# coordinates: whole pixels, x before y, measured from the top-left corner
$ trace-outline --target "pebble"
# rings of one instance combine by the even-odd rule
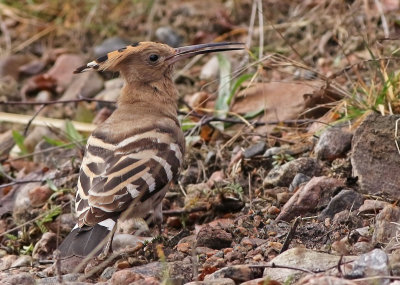
[[[230,266],[222,268],[218,270],[211,274],[207,275],[204,279],[206,281],[213,280],[221,278],[229,278],[235,281],[235,283],[239,283],[247,281],[253,279],[258,278],[262,276],[262,269],[258,268],[251,268],[247,265],[237,265],[233,266]]]
[[[156,28],[155,35],[157,39],[157,40],[168,45],[172,47],[177,47],[181,45],[183,41],[183,37],[170,27],[166,26]]]
[[[266,142],[262,141],[245,149],[243,154],[244,158],[251,158],[257,155],[259,155],[265,152],[266,146]]]
[[[351,142],[353,134],[349,132],[336,127],[329,128],[321,135],[315,148],[315,153],[318,159],[332,161],[337,158],[342,157],[350,150],[351,146]]]
[[[341,211],[346,210],[356,210],[362,205],[363,201],[363,196],[357,192],[353,190],[342,190],[335,196],[331,200],[326,208],[318,215],[318,219],[321,221],[328,217],[333,218],[335,214]]]
[[[17,260],[16,260],[11,264],[10,268],[15,268],[27,266],[31,266],[33,261],[32,257],[27,255],[23,255],[19,256]]]
[[[235,285],[235,283],[232,279],[228,278],[216,278],[218,279],[203,281],[195,281],[184,284],[186,285]]]
[[[40,186],[32,188],[28,193],[31,204],[34,207],[40,207],[44,205],[53,192],[47,185],[42,185],[44,186]]]
[[[288,187],[293,180],[297,173],[301,173],[308,176],[312,177],[313,176],[317,176],[321,171],[321,167],[315,159],[307,157],[303,157],[288,162],[281,166],[273,169],[268,173],[263,183],[265,187],[276,186],[284,186]]]
[[[198,233],[196,237],[197,246],[203,246],[208,247],[214,249],[220,249],[225,248],[230,246],[233,240],[232,234],[229,233],[222,229],[218,227],[212,227],[208,225],[202,227]]]
[[[45,232],[40,239],[35,245],[32,253],[32,257],[37,260],[48,259],[52,257],[53,252],[57,247],[57,236],[55,233],[49,232]]]
[[[139,274],[134,272],[129,269],[122,269],[124,270],[117,271],[113,274],[110,280],[110,283],[114,285],[127,285],[144,278]]]
[[[123,39],[119,37],[112,37],[103,41],[101,44],[94,47],[94,51],[95,57],[99,57],[104,55],[110,52],[126,46],[130,43],[128,42]]]
[[[15,284],[22,285],[31,285],[36,284],[35,280],[31,274],[27,273],[17,273],[19,274],[12,275],[1,280],[1,284],[8,285],[17,285]]]
[[[354,261],[353,266],[353,270],[348,275],[349,277],[356,278],[368,277],[379,276],[386,276],[390,275],[389,260],[387,254],[383,250],[379,249],[375,249],[371,251],[358,257],[358,259]],[[373,284],[382,285],[386,285],[390,283],[390,279],[385,279],[379,278],[379,279],[370,280],[374,282]]]
[[[311,177],[308,176],[303,174],[304,173],[297,173],[293,179],[289,186],[289,191],[292,192],[293,192],[299,188],[301,184],[308,182],[310,179],[311,181]]]
[[[372,111],[364,120],[357,129],[354,134],[352,142],[351,161],[353,169],[353,176],[358,178],[361,193],[372,195],[378,193],[386,197],[397,200],[400,192],[400,185],[399,181],[400,165],[398,158],[398,151],[394,142],[393,132],[396,121],[400,116],[394,115],[382,116]]]
[[[380,243],[386,244],[390,242],[394,242],[393,240],[398,234],[398,227],[393,224],[400,222],[400,208],[396,206],[392,205],[388,205],[375,217],[374,232],[372,238],[373,244]]]
[[[314,177],[305,185],[296,192],[281,209],[281,213],[277,216],[276,220],[290,221],[292,219],[300,215],[303,215],[309,212],[313,212],[317,209],[327,205],[330,200],[332,195],[339,187],[343,187],[344,185],[342,181],[337,179],[322,176],[320,177]]]

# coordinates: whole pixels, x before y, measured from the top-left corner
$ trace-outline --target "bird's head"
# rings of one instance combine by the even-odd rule
[[[244,49],[244,44],[231,42],[212,43],[195,45],[173,48],[165,44],[152,42],[139,42],[111,52],[77,69],[74,73],[79,73],[91,70],[102,70],[117,71],[121,73],[125,80],[129,83],[141,82],[142,83],[158,81],[166,77],[170,77],[173,64],[182,59],[190,57],[195,55],[215,52]]]

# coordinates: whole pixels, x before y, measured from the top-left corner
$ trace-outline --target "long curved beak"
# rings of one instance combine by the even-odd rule
[[[181,47],[175,49],[175,54],[165,59],[170,64],[172,64],[179,60],[194,56],[194,55],[210,53],[214,52],[218,52],[236,50],[243,50],[245,47],[244,43],[234,42],[221,42],[219,43],[209,43],[205,44],[193,45]]]

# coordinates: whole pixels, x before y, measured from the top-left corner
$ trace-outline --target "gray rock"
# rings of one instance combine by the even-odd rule
[[[250,158],[254,156],[258,155],[264,152],[266,147],[266,143],[263,141],[262,141],[255,144],[245,149],[243,154],[244,156],[244,158]]]
[[[318,219],[323,220],[328,217],[333,218],[335,214],[344,210],[356,210],[362,205],[363,201],[363,196],[355,191],[353,190],[342,190],[335,196],[331,200],[326,208],[319,214]]]
[[[299,215],[303,215],[308,212],[313,212],[320,208],[327,206],[334,192],[339,188],[343,187],[344,185],[342,181],[337,179],[323,176],[321,177],[316,177],[312,178],[309,182],[297,191],[285,204],[282,208],[281,213],[277,216],[276,220],[280,220],[289,221],[293,218]]]
[[[115,234],[114,239],[113,237],[112,247],[114,252],[119,252],[124,250],[127,248],[133,248],[140,243],[142,244],[146,241],[150,241],[154,238],[150,237],[141,237],[136,235],[124,234]]]
[[[23,255],[19,256],[17,260],[16,260],[11,264],[10,268],[15,268],[27,266],[31,266],[33,260],[31,256],[26,255]]]
[[[117,269],[114,267],[110,267],[112,266],[105,268],[100,277],[100,279],[105,280],[109,280],[113,275],[115,273]]]
[[[212,56],[207,62],[208,63],[204,64],[201,70],[199,78],[203,80],[208,80],[217,78],[219,73],[219,62],[217,57],[216,56]]]
[[[218,279],[223,278],[228,278],[234,280],[235,284],[242,282],[261,277],[262,275],[262,269],[260,268],[251,268],[247,265],[238,265],[234,266],[230,266],[222,268],[218,270],[211,274],[208,275],[203,279],[208,282],[209,281]]]
[[[56,276],[57,277],[50,277],[44,278],[37,280],[37,285],[53,285],[60,284],[58,280],[60,278]],[[83,275],[80,274],[70,273],[71,274],[61,275],[63,282],[74,282],[78,281],[79,277]]]
[[[269,186],[283,186],[288,187],[293,180],[297,173],[301,173],[310,177],[319,175],[321,171],[321,167],[315,159],[303,157],[304,158],[299,158],[286,163],[280,167],[272,169],[268,174],[264,180],[264,186],[268,187]]]
[[[228,247],[230,247],[233,240],[232,235],[219,227],[212,227],[208,225],[206,225],[201,228],[196,237],[197,245],[197,246],[201,246],[208,247],[214,249],[220,249]]]
[[[308,275],[306,276],[296,283],[296,285],[359,285],[360,283],[353,281],[333,276],[326,276],[322,274],[311,274],[313,275]],[[240,284],[243,285],[251,285],[249,284]]]
[[[393,224],[400,222],[400,208],[392,205],[388,205],[377,215],[376,215],[374,227],[375,229],[373,235],[372,240],[374,244],[378,243],[382,243],[387,244],[388,247],[397,243],[394,238],[398,235],[398,227]]]
[[[8,277],[1,280],[1,284],[6,285],[17,285],[15,284],[22,285],[33,285],[35,284],[35,280],[31,274],[27,273],[17,273],[19,274],[12,275]]]
[[[107,53],[118,49],[124,47],[130,43],[128,42],[123,39],[119,37],[112,37],[105,40],[99,45],[94,47],[94,53],[96,57],[99,57],[104,55],[107,54]]]
[[[388,256],[383,250],[379,249],[375,249],[370,252],[362,255],[356,260],[355,260],[353,264],[353,268],[351,273],[347,275],[348,277],[357,278],[379,276],[386,276],[390,275],[389,262]],[[390,279],[384,279],[380,278],[371,280],[372,284],[382,285],[386,285],[390,283]]]
[[[85,97],[90,98],[95,96],[103,87],[103,79],[98,73],[94,72],[87,72],[74,77],[73,81],[67,88],[60,100],[71,100],[76,99],[81,96],[81,97]]]
[[[51,232],[47,232],[42,235],[42,236],[40,240],[36,243],[32,253],[32,257],[39,260],[44,259],[48,259],[52,257],[53,252],[57,247],[57,235]]]
[[[337,268],[338,262],[341,258],[340,256],[317,252],[309,249],[303,248],[292,248],[279,255],[272,259],[270,262],[279,265],[283,265],[287,266],[296,267],[313,271],[325,271],[333,268]],[[265,268],[263,275],[264,277],[268,276],[271,280],[275,280],[283,283],[290,279],[292,283],[306,274],[297,270],[277,268]],[[346,262],[353,260],[355,258],[345,257],[343,258]]]
[[[181,45],[183,40],[182,36],[178,34],[170,27],[164,26],[166,27],[160,27],[156,29],[155,35],[158,41],[165,43],[172,47],[177,47]]]
[[[18,256],[14,255],[6,255],[0,259],[0,271],[3,271],[9,269],[14,262],[18,259]]]
[[[346,152],[350,150],[351,146],[351,141],[353,136],[351,132],[343,131],[344,130],[334,127],[328,129],[321,135],[317,144],[315,148],[315,152],[318,159],[332,161],[337,158],[344,156]]]
[[[184,284],[186,285],[235,285],[235,283],[232,279],[228,278],[220,278],[211,280],[203,281],[195,281]]]
[[[296,190],[300,185],[311,180],[311,177],[308,176],[303,174],[304,173],[297,173],[294,178],[290,185],[289,186],[289,191],[292,192]]]
[[[354,176],[358,176],[358,180],[362,193],[369,194],[383,193],[393,199],[397,200],[400,192],[400,167],[398,151],[394,142],[394,134],[396,121],[400,116],[381,116],[372,112],[363,121],[354,134],[352,142],[351,162],[353,167]]]

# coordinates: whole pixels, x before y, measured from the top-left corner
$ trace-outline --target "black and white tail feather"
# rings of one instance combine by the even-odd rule
[[[85,257],[91,254],[98,255],[102,250],[104,246],[105,240],[108,235],[113,229],[116,224],[116,219],[109,218],[93,226],[88,226],[78,227],[78,223],[69,234],[63,241],[59,247],[60,253],[60,258],[64,258],[68,257],[73,256]]]

